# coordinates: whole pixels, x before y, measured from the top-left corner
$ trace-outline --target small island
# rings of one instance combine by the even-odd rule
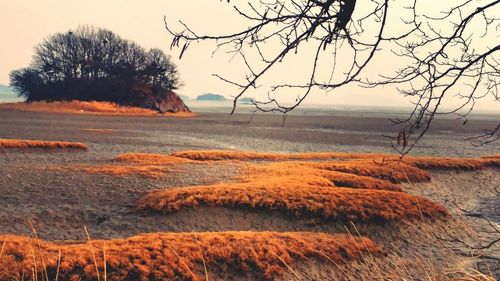
[[[225,101],[227,100],[223,95],[210,93],[206,93],[206,94],[199,95],[196,99],[198,101]]]
[[[147,50],[132,41],[123,39],[109,30],[87,26],[83,26],[65,33],[57,33],[48,37],[36,47],[32,62],[28,67],[12,71],[10,75],[10,84],[20,97],[24,98],[27,103],[38,102],[61,102],[72,101],[95,102],[108,102],[122,106],[143,108],[165,113],[191,112],[180,97],[172,91],[179,88],[181,84],[176,65],[171,60],[161,49],[154,48]]]

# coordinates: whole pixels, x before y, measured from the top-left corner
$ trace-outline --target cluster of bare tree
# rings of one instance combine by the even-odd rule
[[[192,43],[204,40],[213,40],[218,43],[217,47],[242,58],[242,65],[247,71],[242,79],[216,76],[237,88],[234,103],[250,90],[258,88],[264,77],[281,63],[293,60],[292,55],[302,52],[307,55],[312,52],[309,70],[305,70],[306,82],[280,81],[268,89],[268,99],[254,102],[257,110],[287,113],[296,108],[315,90],[333,91],[349,84],[370,87],[393,85],[414,103],[414,109],[406,119],[393,121],[402,129],[393,139],[393,146],[402,154],[408,153],[414,145],[428,130],[435,117],[441,114],[455,114],[466,122],[478,99],[487,98],[491,102],[500,101],[500,45],[498,39],[500,35],[500,0],[450,0],[446,1],[406,0],[399,1],[381,0],[260,0],[235,2],[234,8],[248,27],[226,35],[200,35],[181,21],[180,31],[175,31],[166,23],[166,28],[174,37],[172,46],[182,46],[181,56]],[[481,144],[500,139],[500,125],[476,139]],[[449,96],[461,97],[461,105],[453,104],[454,110],[441,110]],[[396,67],[392,73],[384,73],[380,67],[375,72],[373,65],[382,58],[391,61],[382,68]],[[285,95],[294,90],[299,93],[294,104],[282,103],[281,94]]]
[[[85,26],[69,32],[51,35],[36,47],[32,64],[26,68],[15,70],[11,73],[11,84],[27,101],[81,100],[111,101],[121,104],[136,104],[149,95],[156,95],[166,91],[176,89],[180,84],[176,67],[161,49],[152,49],[148,51],[134,42],[125,40],[108,30]]]

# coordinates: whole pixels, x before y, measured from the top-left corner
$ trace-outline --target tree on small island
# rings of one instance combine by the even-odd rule
[[[151,49],[147,51],[136,43],[128,40],[123,39],[109,30],[87,26],[83,26],[65,33],[52,34],[36,47],[32,63],[28,67],[12,71],[10,75],[11,86],[16,90],[19,96],[25,98],[27,102],[42,101],[65,101],[70,100],[115,102],[120,105],[135,106],[150,108],[165,112],[190,111],[172,91],[178,88],[181,84],[176,66],[172,63],[170,58],[161,49]],[[175,104],[165,107],[165,103]]]

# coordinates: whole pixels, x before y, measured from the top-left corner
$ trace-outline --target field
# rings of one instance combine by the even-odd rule
[[[390,149],[385,135],[393,130],[381,116],[290,116],[283,128],[281,116],[257,116],[250,122],[250,115],[242,114],[230,116],[220,113],[200,113],[187,118],[176,118],[132,112],[85,109],[92,114],[81,114],[70,110],[59,113],[38,104],[40,111],[0,106],[0,280],[489,280],[500,278],[498,244],[487,245],[498,239],[500,164],[499,143],[481,147],[472,146],[466,139],[496,123],[488,118],[472,119],[466,128],[454,120],[439,119],[428,136],[410,156],[401,159]]]

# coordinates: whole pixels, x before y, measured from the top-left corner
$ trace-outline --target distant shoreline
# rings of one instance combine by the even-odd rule
[[[381,117],[393,118],[404,117],[406,118],[413,108],[407,107],[377,106],[342,105],[304,105],[287,114],[289,115],[336,116]],[[207,101],[185,100],[185,102],[193,112],[206,113],[230,113],[233,106],[232,101],[216,102]],[[489,120],[500,120],[500,112],[495,112],[492,110],[477,110],[470,113],[470,119]],[[238,113],[243,113],[252,114],[255,110],[254,105],[242,104],[238,104],[236,111]],[[436,119],[457,119],[457,115],[439,115]],[[256,114],[265,114],[257,111]],[[278,112],[273,115],[279,115]]]

